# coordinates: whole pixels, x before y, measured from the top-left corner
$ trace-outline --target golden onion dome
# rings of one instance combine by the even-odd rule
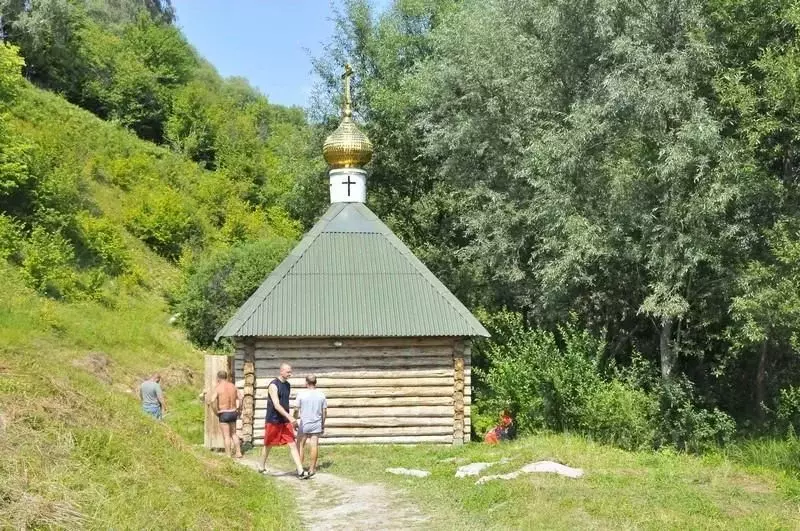
[[[344,102],[342,112],[342,120],[336,130],[327,137],[323,145],[323,157],[331,168],[358,168],[368,163],[371,159],[373,151],[372,144],[365,134],[359,130],[352,118],[352,107],[350,93],[350,77],[353,71],[348,63],[343,76],[345,87]]]

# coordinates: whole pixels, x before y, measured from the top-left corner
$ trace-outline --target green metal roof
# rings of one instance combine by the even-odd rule
[[[238,336],[295,337],[403,337],[426,336],[489,336],[488,332],[469,311],[390,230],[383,222],[362,203],[335,203],[326,213],[217,334],[217,338]]]

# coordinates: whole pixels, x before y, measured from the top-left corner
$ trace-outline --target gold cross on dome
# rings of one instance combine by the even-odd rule
[[[350,87],[351,77],[353,75],[353,71],[349,63],[345,65],[345,70],[342,79],[344,79],[344,94],[343,117],[350,117],[352,114],[352,107]]]

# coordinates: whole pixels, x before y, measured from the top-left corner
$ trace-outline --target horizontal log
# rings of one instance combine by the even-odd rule
[[[338,377],[367,377],[372,373],[378,377],[403,377],[407,375],[411,377],[424,376],[428,373],[432,376],[438,376],[443,375],[453,377],[455,372],[450,363],[439,366],[427,366],[363,367],[342,367],[318,366],[307,369],[298,369],[293,367],[293,380],[304,379],[306,375],[312,373],[317,376]],[[278,376],[278,368],[270,369],[257,369],[259,377],[272,379]],[[238,381],[244,378],[243,363],[236,362],[233,373],[234,379]],[[466,366],[464,374],[471,377],[471,369]],[[345,376],[337,376],[333,373],[341,373]],[[365,376],[359,376],[362,372]]]
[[[256,338],[255,343],[256,349],[294,349],[298,348],[323,349],[327,347],[335,347],[338,343],[340,348],[398,347],[454,346],[458,338],[448,337],[399,337],[395,338],[277,338]],[[237,349],[245,346],[237,341]]]
[[[329,400],[335,398],[353,398],[408,397],[448,397],[452,400],[453,392],[453,388],[451,384],[450,386],[428,387],[364,387],[338,388],[322,389],[323,392]],[[267,387],[263,387],[255,389],[255,395],[256,399],[266,399],[268,395]],[[293,387],[290,397],[295,398],[297,394],[303,388],[297,388]]]
[[[398,347],[376,348],[333,348],[299,349],[256,349],[254,356],[256,361],[264,360],[268,361],[311,360],[333,358],[348,358],[369,357],[386,358],[409,357],[436,357],[452,359],[453,353],[452,347],[446,346],[433,346],[431,347]]]
[[[436,416],[443,417],[447,416],[452,417],[454,413],[453,407],[449,406],[408,406],[392,407],[389,406],[385,407],[365,407],[343,408],[329,408],[327,413],[329,418],[347,418],[370,417],[400,417],[423,416],[432,417]],[[258,407],[265,403],[257,401],[254,416],[255,419],[264,419],[266,414],[266,409]]]
[[[324,392],[331,388],[388,387],[398,387],[411,386],[416,387],[439,386],[453,386],[453,378],[443,377],[386,378],[361,378],[357,379],[349,378],[334,378],[320,377],[317,381],[317,386]],[[266,388],[272,381],[275,377],[265,378],[256,378],[256,388]],[[303,378],[297,378],[293,377],[289,381],[293,388],[301,388],[305,387],[305,382]],[[236,380],[237,386],[243,387],[243,381]],[[466,380],[470,380],[467,376]]]
[[[427,379],[436,378],[447,380],[439,380],[439,385],[449,387],[453,393],[455,380],[451,371],[429,370],[424,371],[365,371],[317,373],[317,387],[326,392],[335,388],[346,387],[350,388],[373,385],[373,381],[379,381],[383,383],[376,384],[381,387],[392,386],[405,388],[409,386],[418,387],[413,383],[423,378],[423,385],[429,384],[438,385]],[[306,388],[304,377],[298,376],[289,379],[292,393]],[[258,378],[255,383],[255,389],[266,389],[275,378]],[[464,395],[471,395],[471,376],[466,376],[464,384]],[[238,388],[242,388],[244,384],[244,378],[238,378],[234,381]],[[386,380],[392,380],[393,382],[386,383]]]
[[[410,435],[414,436],[419,435],[445,435],[450,434],[452,437],[453,429],[452,424],[448,426],[413,426],[391,427],[326,427],[324,438],[351,437],[395,436]]]
[[[287,359],[283,360],[290,365],[297,376],[301,373],[324,370],[381,369],[403,369],[416,367],[425,368],[452,368],[453,364],[451,359],[444,357],[390,357],[382,358],[359,356],[348,358]],[[255,368],[259,371],[266,371],[277,376],[282,360],[255,360]],[[236,360],[234,364],[234,370],[242,370],[244,362]]]
[[[356,428],[393,427],[435,426],[447,427],[452,431],[453,423],[449,417],[359,417],[357,418],[331,418],[326,420],[326,429],[330,427],[349,427]]]
[[[416,368],[418,369],[398,370],[352,370],[340,371],[325,369],[312,371],[317,378],[343,378],[364,379],[387,378],[406,378],[413,379],[420,378],[437,377],[454,378],[454,372],[452,369],[432,368]]]
[[[448,370],[451,375],[454,371],[452,359],[446,358],[421,357],[417,358],[363,358],[356,357],[349,359],[335,358],[298,361],[290,359],[286,362],[292,367],[294,377],[304,377],[311,372],[318,375],[322,372],[367,371],[379,371],[383,372],[417,370]],[[277,377],[281,361],[257,360],[254,365],[259,376],[265,376]],[[234,360],[233,365],[235,374],[243,374],[244,360]],[[465,375],[471,374],[471,366],[464,366]]]
[[[453,427],[453,422],[452,417],[439,416],[441,417],[354,417],[328,418],[326,421],[326,427],[343,427],[362,428],[367,429],[379,427],[407,427],[438,426],[452,431]],[[255,420],[254,426],[258,434],[263,433],[264,425],[263,417]],[[241,427],[241,420],[238,420],[236,426]]]
[[[328,399],[328,408],[352,408],[367,407],[390,406],[453,406],[453,396],[440,396],[438,397],[376,397],[338,398]],[[265,409],[267,402],[266,396],[261,397],[257,397],[255,401],[255,409]],[[290,401],[290,408],[296,408],[296,401],[293,397]]]
[[[452,434],[448,435],[427,435],[405,436],[381,436],[347,437],[331,438],[323,437],[320,441],[320,445],[346,445],[369,444],[387,445],[404,444],[452,444],[453,440]],[[254,438],[253,446],[263,446],[263,437]]]
[[[319,441],[321,446],[370,444],[371,445],[453,445],[453,435],[420,436],[400,436],[378,437],[353,437],[331,438],[324,438]]]
[[[350,407],[425,405],[454,405],[455,401],[452,392],[448,389],[444,389],[435,396],[418,396],[411,394],[406,396],[398,395],[385,397],[378,394],[369,396],[351,396],[341,396],[333,399],[326,393],[329,408]],[[257,408],[265,408],[267,403],[268,395],[267,389],[258,389],[254,398]],[[291,393],[290,398],[290,407],[296,407],[296,393]],[[471,397],[464,397],[461,402],[465,408],[471,405]]]
[[[410,436],[453,435],[453,427],[452,423],[448,425],[414,426],[393,426],[387,427],[383,426],[369,427],[339,427],[327,426],[322,438],[355,437],[378,437],[403,435]],[[263,430],[256,427],[255,432],[259,437],[263,437]]]
[[[453,396],[442,396],[440,397],[394,397],[378,398],[374,397],[362,398],[336,398],[327,400],[328,408],[349,407],[366,407],[389,406],[453,406]]]

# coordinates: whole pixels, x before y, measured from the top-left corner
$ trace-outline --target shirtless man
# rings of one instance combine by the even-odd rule
[[[217,373],[217,385],[209,400],[209,404],[214,412],[218,417],[224,441],[225,450],[226,454],[238,458],[242,457],[240,442],[236,430],[236,422],[241,411],[242,397],[234,384],[228,381],[228,376],[226,371],[222,370]]]

